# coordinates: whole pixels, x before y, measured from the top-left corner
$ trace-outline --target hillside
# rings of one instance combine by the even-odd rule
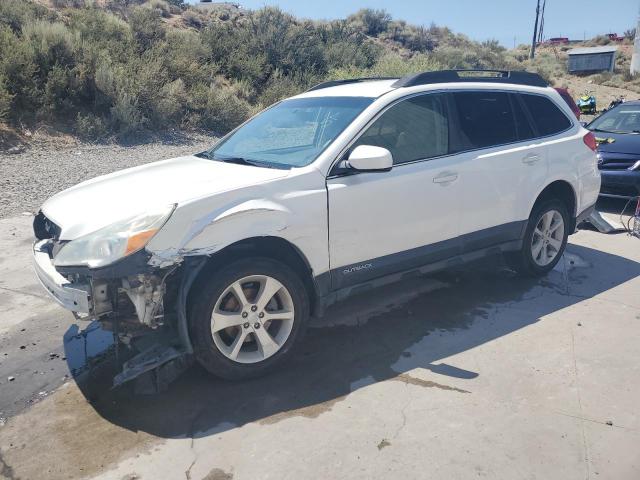
[[[528,60],[526,46],[509,51],[494,41],[478,43],[441,26],[414,26],[378,10],[360,10],[342,21],[316,22],[298,19],[274,7],[252,11],[217,5],[204,9],[184,5],[181,0],[3,0],[0,5],[0,134],[5,147],[18,141],[10,135],[39,128],[92,140],[139,136],[141,132],[202,129],[216,133],[225,133],[253,113],[283,97],[295,94],[322,80],[358,76],[397,76],[412,72],[448,68],[476,68],[525,69],[537,71],[554,83],[571,87],[575,96],[588,87],[607,96],[619,95],[615,87],[640,91],[640,82],[621,75],[603,75],[577,79],[566,74],[565,52],[542,48],[534,63]],[[625,49],[618,62],[624,67],[629,55]]]

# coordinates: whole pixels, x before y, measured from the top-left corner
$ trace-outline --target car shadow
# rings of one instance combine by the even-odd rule
[[[640,264],[625,258],[584,247],[569,244],[564,260],[544,279],[529,279],[518,277],[507,269],[484,265],[447,272],[427,278],[414,278],[401,283],[407,290],[428,283],[435,288],[406,301],[401,295],[386,296],[386,292],[376,290],[347,301],[329,310],[325,319],[327,327],[311,328],[292,359],[278,371],[263,378],[240,382],[216,380],[196,365],[172,384],[166,392],[152,396],[134,396],[130,389],[111,389],[99,383],[79,385],[97,412],[110,422],[133,431],[142,431],[166,438],[206,436],[252,422],[271,423],[293,416],[317,417],[354,391],[377,382],[397,380],[465,392],[472,390],[472,379],[491,372],[474,372],[440,362],[445,358],[473,348],[533,324],[542,317],[599,294],[640,275]],[[422,368],[438,374],[437,382],[427,382],[411,375],[410,371]],[[358,315],[360,307],[383,301],[382,314]],[[459,379],[455,388],[447,384],[450,376]]]

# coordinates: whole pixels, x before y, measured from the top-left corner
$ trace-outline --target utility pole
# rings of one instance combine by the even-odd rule
[[[631,62],[630,71],[631,75],[636,75],[640,74],[640,13],[639,13],[634,42],[634,49]]]
[[[538,43],[543,43],[544,39],[544,30],[545,18],[546,0],[543,0],[542,6],[539,17],[538,41]]]
[[[534,27],[533,38],[529,57],[530,59],[534,59],[535,55],[537,36],[538,30],[538,25],[540,9],[540,0],[537,0],[537,4],[535,22]]]

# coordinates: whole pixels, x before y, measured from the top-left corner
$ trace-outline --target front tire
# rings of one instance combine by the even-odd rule
[[[273,370],[290,356],[294,347],[301,339],[307,326],[309,315],[309,301],[307,292],[299,276],[285,264],[267,258],[255,257],[235,261],[217,271],[210,277],[199,282],[193,295],[194,299],[189,317],[189,327],[195,357],[200,364],[212,374],[225,379],[236,380],[260,376]]]
[[[507,257],[509,263],[518,273],[529,276],[543,276],[552,270],[562,257],[568,240],[570,220],[566,206],[558,198],[542,202],[534,207],[526,229],[521,250],[512,254]]]

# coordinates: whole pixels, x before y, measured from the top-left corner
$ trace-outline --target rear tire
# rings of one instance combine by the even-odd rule
[[[510,266],[520,274],[528,276],[544,276],[554,268],[561,258],[565,250],[571,224],[569,214],[564,203],[557,199],[551,199],[539,203],[534,208],[529,218],[521,249],[508,255],[507,260]]]
[[[260,376],[272,371],[291,355],[294,347],[304,335],[309,317],[309,301],[307,292],[299,276],[285,264],[267,258],[255,257],[234,261],[198,283],[195,287],[189,318],[189,329],[195,357],[204,368],[214,375],[225,379],[236,380]]]

